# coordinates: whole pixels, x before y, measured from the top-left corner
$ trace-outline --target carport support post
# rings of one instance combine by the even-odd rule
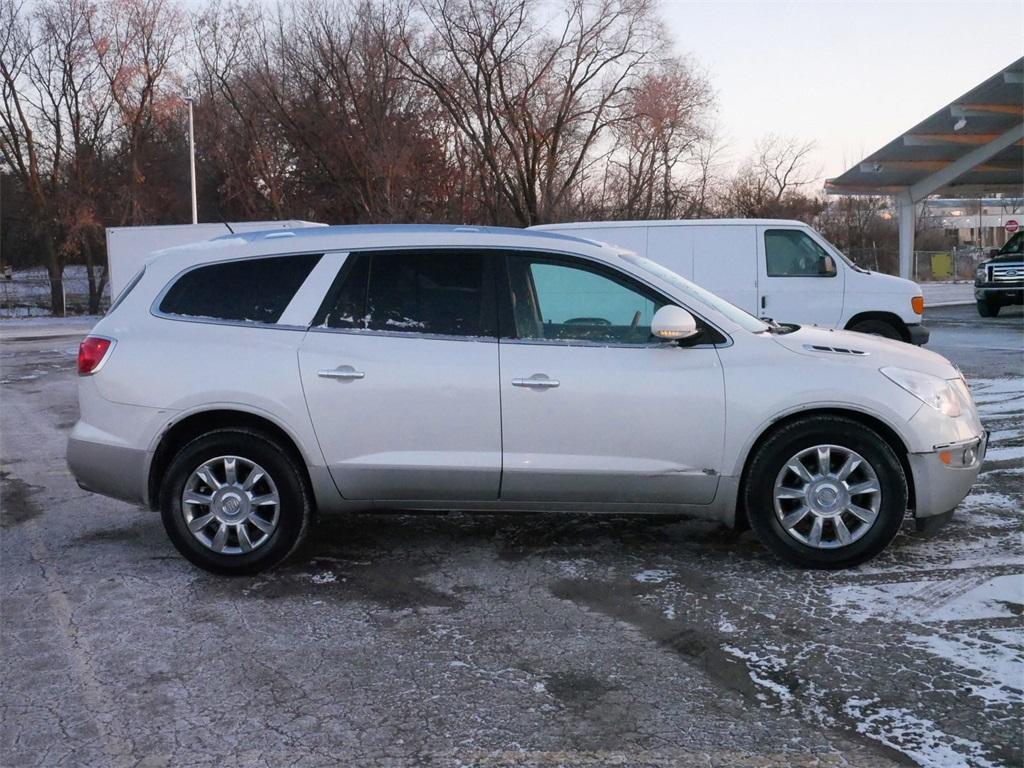
[[[915,203],[908,192],[897,196],[898,208],[899,246],[899,276],[906,279],[912,279],[915,229]]]

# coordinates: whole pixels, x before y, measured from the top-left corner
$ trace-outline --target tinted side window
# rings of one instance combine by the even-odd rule
[[[765,230],[765,248],[767,275],[775,277],[832,277],[836,275],[836,266],[831,256],[807,234],[799,230]]]
[[[213,264],[196,268],[181,276],[164,297],[158,308],[163,313],[201,318],[246,322],[275,323],[318,261],[321,256],[317,254],[250,259]]]
[[[468,250],[410,250],[353,254],[349,258],[353,260],[334,299],[320,323],[328,327],[416,333],[436,335],[492,337],[496,335],[495,285],[491,268],[492,256]]]
[[[650,327],[654,313],[666,302],[652,292],[610,272],[580,263],[516,256],[509,259],[509,274],[512,292],[512,307],[517,338],[525,339],[574,340],[623,344],[651,344]]]

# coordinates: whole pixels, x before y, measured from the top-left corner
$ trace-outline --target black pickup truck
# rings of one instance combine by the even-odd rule
[[[1024,229],[1015,233],[990,259],[978,265],[976,273],[974,290],[979,314],[983,317],[995,317],[1003,306],[1024,304]]]

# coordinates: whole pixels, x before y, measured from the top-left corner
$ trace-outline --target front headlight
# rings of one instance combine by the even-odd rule
[[[980,266],[976,269],[975,278],[976,282],[984,283],[987,279],[987,270],[985,266]]]
[[[958,417],[961,413],[959,400],[950,384],[943,379],[921,372],[894,367],[887,367],[879,370],[884,376],[932,408],[950,417]]]

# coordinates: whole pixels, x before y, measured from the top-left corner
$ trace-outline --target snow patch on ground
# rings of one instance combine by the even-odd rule
[[[832,588],[829,593],[832,609],[848,620],[858,623],[870,621],[894,622],[948,621],[1011,618],[1019,615],[1021,605],[1024,601],[1024,574],[1001,575],[992,577],[969,573],[962,576],[942,579],[932,579],[864,585],[846,585]]]
[[[1024,693],[1024,628],[1001,630],[983,630],[979,632],[954,634],[949,636],[935,635],[908,635],[907,642],[963,669],[967,676],[978,682],[971,682],[972,694],[981,697],[989,704],[1020,704]]]
[[[720,647],[727,653],[745,662],[751,680],[755,685],[772,693],[784,707],[793,703],[794,697],[789,688],[782,684],[775,681],[771,676],[778,674],[786,669],[786,662],[782,659],[769,655],[763,655],[750,651],[745,651],[732,645],[724,644]],[[763,702],[767,703],[770,699],[760,692],[756,697]]]
[[[312,574],[311,573],[310,580],[315,584],[327,584],[334,583],[338,580],[335,574],[328,571]]]
[[[642,571],[634,575],[634,580],[643,583],[651,583],[656,584],[661,583],[669,579],[673,575],[670,571],[658,569],[651,569]]]
[[[989,448],[986,452],[985,461],[1002,461],[1024,459],[1024,446],[1009,446],[1003,447]]]
[[[933,721],[921,718],[902,708],[878,706],[878,699],[850,698],[844,706],[844,712],[855,720],[857,731],[907,755],[920,765],[929,768],[943,768],[968,764],[982,768],[996,768],[996,764],[984,758],[984,747],[977,742],[944,733],[938,729]]]

